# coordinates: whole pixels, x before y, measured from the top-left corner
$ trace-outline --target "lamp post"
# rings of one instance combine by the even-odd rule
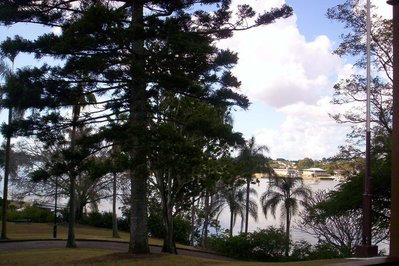
[[[365,163],[366,165],[364,181],[363,206],[363,214],[362,237],[362,244],[356,247],[356,256],[361,257],[372,257],[378,255],[378,247],[372,244],[372,199],[371,176],[371,167],[370,165],[371,161],[370,156],[371,152],[371,139],[370,120],[371,109],[370,105],[371,61],[371,44],[370,46],[371,38],[371,23],[370,0],[367,0],[367,21],[366,25],[367,29],[367,37],[366,41],[367,53],[367,80],[366,123],[366,159]]]
[[[399,68],[398,67],[399,61],[399,0],[390,0],[386,2],[393,6],[393,114],[392,137],[392,159],[391,182],[391,215],[390,238],[390,257],[394,257],[399,258],[399,186],[399,163],[398,165],[399,157]]]

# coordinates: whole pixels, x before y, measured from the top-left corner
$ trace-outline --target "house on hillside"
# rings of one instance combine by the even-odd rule
[[[302,172],[302,178],[305,179],[330,179],[328,178],[334,179],[334,177],[330,177],[332,176],[325,170],[320,168],[307,168],[309,169],[304,169]]]

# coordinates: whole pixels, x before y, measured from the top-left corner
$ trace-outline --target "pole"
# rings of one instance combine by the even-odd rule
[[[386,2],[393,6],[393,115],[392,138],[392,161],[391,184],[391,216],[390,239],[390,257],[399,257],[399,198],[399,163],[398,165],[399,157],[399,67],[399,29],[399,0],[391,0]]]
[[[367,0],[367,41],[366,39],[367,47],[367,94],[366,127],[366,166],[364,187],[363,204],[363,233],[362,244],[369,246],[371,245],[371,223],[372,223],[371,219],[372,199],[371,180],[370,153],[371,155],[370,148],[371,133],[370,126],[370,88],[371,74],[370,45],[371,25],[370,4],[370,0]]]
[[[378,246],[371,246],[372,240],[372,198],[371,175],[371,161],[370,156],[371,152],[371,143],[370,116],[371,110],[370,104],[371,62],[371,44],[370,46],[371,38],[371,21],[370,0],[367,0],[367,21],[366,25],[367,31],[366,45],[367,53],[367,86],[366,115],[366,152],[365,165],[366,165],[364,181],[363,206],[362,244],[362,245],[356,247],[356,255],[359,257],[372,257],[378,255]]]

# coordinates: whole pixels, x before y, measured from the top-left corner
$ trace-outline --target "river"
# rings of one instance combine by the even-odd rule
[[[269,212],[266,218],[261,209],[260,200],[261,195],[268,189],[270,179],[262,178],[258,184],[252,184],[251,187],[255,189],[258,195],[256,199],[258,203],[258,220],[256,221],[251,217],[249,218],[248,231],[252,232],[258,229],[263,229],[272,226],[278,227],[284,224],[284,219],[281,218],[279,207],[277,210],[275,219]],[[320,190],[331,190],[336,188],[341,182],[333,179],[323,179],[319,181],[304,180],[304,184],[309,187],[312,191],[314,193]],[[291,237],[293,241],[305,240],[312,244],[316,244],[317,240],[314,236],[301,232],[295,228],[295,224],[299,221],[299,216],[292,217],[291,230]],[[230,215],[229,208],[226,207],[219,216],[220,225],[222,230],[228,229],[230,224]],[[236,223],[233,229],[233,234],[235,235],[239,234],[241,227],[241,218],[237,217]],[[111,204],[107,201],[103,203],[100,209],[104,211],[111,211]],[[389,249],[387,243],[379,243],[379,250],[383,250],[387,251]],[[211,229],[211,233],[215,233],[215,231]],[[118,216],[121,214],[119,209]]]

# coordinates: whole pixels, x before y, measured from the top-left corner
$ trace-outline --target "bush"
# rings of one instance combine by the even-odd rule
[[[112,228],[112,213],[110,212],[101,212],[103,213],[96,212],[92,212],[81,218],[80,223],[83,224],[84,224],[96,227],[108,228]]]
[[[23,209],[24,210],[20,210],[10,209],[10,210],[7,215],[7,221],[12,221],[20,219],[30,219],[32,222],[39,223],[53,222],[54,218],[53,214],[50,210],[39,208],[35,206],[28,206]]]
[[[241,234],[237,236],[230,237],[226,236],[208,238],[207,247],[212,250],[233,258],[250,260],[271,261],[277,261],[282,260],[285,249],[285,234],[282,228],[269,227],[265,229],[246,234]]]
[[[318,243],[317,245],[313,246],[309,243],[305,241],[301,241],[294,243],[292,252],[291,257],[292,260],[309,260],[328,259],[348,257],[352,254],[346,254],[339,250],[335,247],[327,243],[323,242]]]
[[[176,216],[173,221],[174,231],[174,235],[175,241],[184,244],[189,244],[189,240],[191,229],[191,224],[188,220],[181,216]],[[148,230],[151,236],[158,238],[164,238],[166,233],[163,223],[163,219],[160,212],[156,212],[152,211],[148,219]]]
[[[313,252],[312,245],[306,241],[302,240],[302,241],[295,242],[292,248],[291,258],[294,260],[306,260],[310,258]]]
[[[178,216],[174,218],[174,233],[175,241],[180,243],[182,244],[189,245],[190,241],[191,227],[191,222],[185,218],[180,216]]]
[[[343,253],[335,247],[327,243],[322,242],[318,244],[317,244],[310,255],[310,259],[329,259],[349,256],[352,254],[345,254]]]

